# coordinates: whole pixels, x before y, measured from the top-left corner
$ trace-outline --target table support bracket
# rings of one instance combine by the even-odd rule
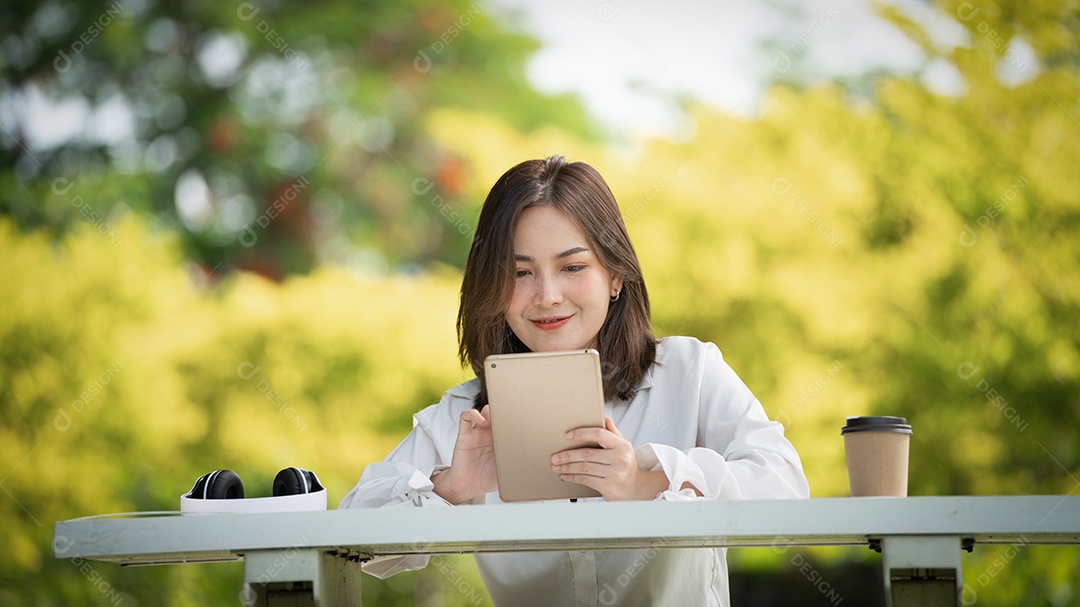
[[[242,604],[252,607],[340,607],[361,605],[361,563],[356,559],[325,550],[288,548],[284,550],[255,551],[245,554],[245,580],[241,596]]]
[[[882,538],[882,563],[887,607],[905,607],[917,605],[940,607],[958,607],[961,603],[963,585],[961,551],[962,541],[960,536],[895,536]]]

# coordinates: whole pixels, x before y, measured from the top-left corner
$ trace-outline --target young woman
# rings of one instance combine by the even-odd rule
[[[687,337],[656,338],[652,333],[648,298],[641,270],[614,198],[603,178],[589,165],[557,156],[520,163],[502,175],[485,200],[463,278],[458,318],[459,356],[478,377],[449,390],[438,403],[416,414],[414,430],[381,462],[370,464],[339,507],[440,506],[499,503],[491,430],[482,363],[488,354],[594,348],[600,352],[604,373],[606,428],[578,429],[569,440],[593,441],[601,447],[566,450],[552,456],[552,467],[563,479],[595,488],[606,500],[686,500],[807,498],[808,488],[799,457],[778,423],[770,422],[760,404],[724,360],[716,346]],[[726,553],[723,549],[671,549],[476,554],[478,568],[495,605],[728,605]],[[427,557],[394,557],[365,564],[364,571],[380,577],[426,565]],[[626,581],[630,566],[638,573]]]

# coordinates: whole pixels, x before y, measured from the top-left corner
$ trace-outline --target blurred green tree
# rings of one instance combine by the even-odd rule
[[[593,132],[576,101],[539,94],[524,82],[524,62],[537,43],[509,29],[481,2],[423,0],[366,2],[362,8],[341,0],[312,6],[282,2],[197,3],[15,0],[0,7],[0,37],[4,67],[0,82],[4,118],[0,154],[0,211],[13,217],[21,227],[52,226],[59,234],[83,216],[106,222],[123,208],[153,217],[156,224],[179,233],[186,256],[215,273],[241,267],[275,278],[310,270],[318,261],[401,269],[436,261],[461,264],[468,249],[470,218],[458,212],[462,161],[441,149],[418,127],[435,107],[462,107],[495,114],[523,131],[550,124],[589,137]]]

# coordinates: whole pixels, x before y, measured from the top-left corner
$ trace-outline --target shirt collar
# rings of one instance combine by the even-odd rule
[[[478,377],[471,380],[460,384],[459,384],[448,391],[449,396],[473,400],[479,392],[480,384]]]
[[[480,383],[478,377],[471,380],[460,384],[448,390],[448,394],[453,397],[475,400],[480,388]],[[653,374],[657,361],[647,369],[645,374],[636,386],[635,391],[639,391],[651,388],[653,385]]]

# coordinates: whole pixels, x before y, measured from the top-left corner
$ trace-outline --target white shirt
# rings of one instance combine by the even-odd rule
[[[657,500],[808,498],[809,492],[799,457],[778,423],[769,421],[760,403],[726,363],[716,345],[685,337],[668,337],[658,344],[656,362],[649,368],[631,402],[607,403],[606,410],[623,436],[634,445],[639,468],[664,471],[671,483]],[[475,554],[475,559],[493,603],[498,606],[566,605],[587,606],[681,605],[728,606],[726,550],[711,548],[540,552]],[[383,461],[367,465],[356,487],[344,497],[339,508],[408,506],[437,507],[450,505],[433,491],[430,475],[451,463],[461,412],[471,408],[480,385],[476,379],[450,389],[439,402],[414,415],[414,429]],[[380,578],[427,565],[427,556],[381,558],[363,565],[363,570]],[[497,491],[486,495],[486,503],[500,503]],[[688,482],[702,492],[702,498],[681,486]]]

